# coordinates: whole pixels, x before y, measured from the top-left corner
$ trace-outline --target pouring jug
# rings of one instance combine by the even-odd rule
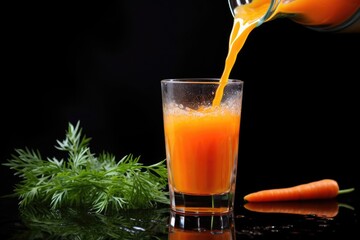
[[[262,18],[261,16],[256,26],[276,18],[283,17],[288,18],[295,22],[317,31],[334,32],[356,32],[360,33],[360,0],[228,0],[229,6],[233,16],[236,18],[239,11],[245,4],[247,8],[250,8],[255,11],[263,11]]]

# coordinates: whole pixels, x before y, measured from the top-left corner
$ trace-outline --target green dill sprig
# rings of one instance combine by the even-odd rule
[[[10,159],[2,165],[10,167],[21,179],[20,183],[15,184],[14,195],[20,198],[19,207],[27,206],[35,201],[46,202],[50,204],[51,209],[56,209],[63,206],[87,206],[91,212],[105,212],[109,209],[144,209],[153,208],[160,204],[169,204],[167,188],[167,172],[165,159],[148,167],[139,162],[139,158],[130,154],[117,161],[114,155],[104,152],[97,156],[90,151],[89,144],[91,139],[82,134],[79,121],[75,126],[69,123],[64,141],[57,140],[55,148],[68,154],[66,159],[48,158],[44,159],[38,150],[24,149],[15,149],[16,154],[12,154]]]

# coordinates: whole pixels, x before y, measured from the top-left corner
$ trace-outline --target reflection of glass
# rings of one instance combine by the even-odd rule
[[[236,240],[235,231],[235,227],[234,223],[233,214],[225,215],[214,215],[202,216],[188,215],[178,214],[171,210],[170,217],[170,221],[168,239],[171,240],[176,240],[180,239],[185,240]]]
[[[339,205],[337,201],[333,199],[329,200],[307,201],[276,202],[265,202],[247,203],[243,206],[248,210],[263,213],[278,213],[291,214],[310,215],[314,215],[320,217],[329,217],[329,218],[337,216],[339,209]]]
[[[168,168],[171,209],[179,212],[220,214],[227,213],[233,210],[237,166],[238,148],[243,82],[239,80],[229,80],[225,87],[220,104],[214,106],[213,101],[219,85],[219,79],[171,79],[161,81],[167,164]]]

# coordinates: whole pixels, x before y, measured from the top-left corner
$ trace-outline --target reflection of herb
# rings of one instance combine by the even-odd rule
[[[15,175],[21,177],[22,181],[15,186],[14,195],[20,197],[20,206],[25,206],[35,201],[41,201],[48,202],[53,210],[63,206],[86,206],[90,211],[99,213],[104,212],[110,208],[117,210],[126,209],[155,208],[159,202],[168,204],[167,183],[167,172],[164,160],[149,166],[145,166],[138,162],[139,158],[135,158],[131,155],[123,157],[120,161],[116,161],[115,157],[108,153],[102,153],[97,157],[91,152],[88,146],[91,139],[81,135],[82,131],[78,122],[76,126],[69,124],[65,140],[57,142],[56,149],[67,153],[67,160],[51,158],[43,160],[39,152],[27,148],[15,150],[17,155],[13,154],[11,158],[5,165],[16,171]]]
[[[20,213],[22,221],[25,226],[22,230],[13,234],[13,239],[46,239],[50,240],[61,239],[97,240],[118,239],[167,239],[168,232],[167,228],[168,216],[169,212],[167,208],[162,208],[142,210],[126,210],[114,211],[110,214],[90,213],[85,209],[79,208],[59,208],[55,210],[51,210],[46,206],[39,205],[33,203],[21,209]]]

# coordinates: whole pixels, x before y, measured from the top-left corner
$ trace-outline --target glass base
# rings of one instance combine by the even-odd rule
[[[218,230],[225,230],[234,228],[234,218],[233,213],[226,214],[220,215],[210,215],[202,216],[190,215],[179,213],[173,212],[175,211],[170,211],[170,218],[169,225],[173,228],[178,229],[191,230],[200,232]]]
[[[176,212],[180,213],[193,214],[203,214],[207,215],[212,214],[225,214],[229,213],[233,211],[234,195],[230,193],[227,193],[215,195],[189,195],[187,194],[174,192],[171,196],[171,209]]]

